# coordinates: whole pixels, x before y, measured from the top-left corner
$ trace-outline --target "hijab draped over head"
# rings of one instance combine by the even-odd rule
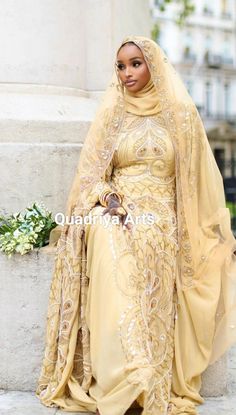
[[[161,48],[153,40],[138,36],[129,36],[121,43],[134,42],[141,50],[151,75],[150,80],[141,91],[134,93],[125,90],[121,87],[115,68],[112,77],[88,132],[81,152],[77,170],[67,202],[67,215],[87,215],[99,200],[99,195],[105,179],[109,177],[109,168],[117,143],[117,137],[123,122],[125,111],[129,111],[138,116],[144,116],[158,113],[162,118],[170,136],[175,150],[176,190],[176,198],[178,229],[178,269],[176,278],[179,306],[179,312],[175,327],[175,359],[173,363],[172,389],[173,393],[172,400],[176,407],[182,408],[182,412],[193,414],[191,402],[203,402],[199,392],[201,384],[200,375],[209,365],[217,360],[236,340],[236,263],[233,252],[236,248],[236,244],[230,228],[230,216],[225,204],[223,182],[208,142],[203,124],[196,108],[183,83]],[[69,351],[75,350],[75,356],[81,356],[80,362],[74,361],[74,378],[78,377],[85,390],[91,382],[91,374],[89,369],[89,338],[84,313],[86,306],[88,283],[86,271],[86,249],[84,237],[84,225],[71,224],[63,227],[58,243],[48,311],[48,329],[45,356],[37,393],[42,393],[44,402],[49,405],[55,393],[60,393],[67,383],[71,373]],[[66,328],[64,327],[63,312],[66,317]],[[184,400],[179,396],[186,396]]]
[[[125,109],[126,111],[136,115],[145,116],[154,115],[161,111],[161,107],[160,103],[158,99],[158,95],[156,87],[151,76],[149,80],[143,88],[139,91],[133,92],[126,88],[125,87],[120,80],[119,77],[116,64],[115,63],[115,67],[117,72],[117,78],[121,88],[123,91]],[[126,42],[124,41],[121,46],[126,44],[131,42],[130,41]]]

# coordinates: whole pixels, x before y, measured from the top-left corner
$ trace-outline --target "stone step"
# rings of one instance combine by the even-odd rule
[[[35,201],[43,201],[48,208],[54,214],[58,212],[64,212],[69,191],[78,163],[80,151],[98,104],[99,95],[93,94],[92,99],[88,93],[72,88],[65,88],[41,86],[4,85],[0,87],[0,156],[1,174],[0,191],[1,197],[0,212],[6,215],[23,209]]]
[[[65,415],[65,411],[60,410],[56,408],[48,408],[41,404],[34,392],[6,391],[2,390],[0,393],[0,415]],[[207,398],[204,403],[197,408],[199,415],[232,415],[235,413],[236,401],[236,395],[228,395],[217,398]],[[94,415],[94,413],[82,412],[70,412],[70,415]],[[136,415],[140,414],[140,411],[134,410],[129,410],[126,415]]]

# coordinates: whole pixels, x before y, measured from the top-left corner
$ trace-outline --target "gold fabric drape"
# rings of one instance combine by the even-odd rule
[[[161,106],[159,102],[158,97],[157,91],[152,79],[151,77],[148,82],[142,89],[142,90],[134,93],[124,88],[124,92],[125,110],[128,112],[136,115],[145,116],[157,114],[161,111]]]
[[[204,128],[197,110],[183,83],[161,48],[152,40],[137,36],[130,36],[122,42],[132,41],[141,49],[150,71],[152,81],[156,89],[159,108],[175,149],[175,158],[177,201],[178,235],[179,251],[177,255],[178,271],[176,280],[178,296],[178,318],[175,325],[175,356],[173,362],[172,395],[172,414],[195,414],[194,404],[204,402],[199,393],[201,385],[201,374],[209,364],[214,363],[236,340],[236,264],[234,252],[236,248],[236,243],[230,228],[230,214],[225,205],[223,182],[208,142]],[[55,263],[50,292],[48,312],[45,355],[36,393],[42,403],[48,406],[59,405],[69,390],[72,397],[75,383],[80,385],[81,398],[84,402],[84,410],[96,410],[86,393],[91,382],[91,372],[89,332],[85,319],[85,311],[89,281],[86,274],[86,249],[84,237],[84,225],[72,224],[62,227],[57,245]],[[77,171],[68,199],[66,211],[67,215],[86,215],[96,205],[100,193],[109,179],[111,172],[109,168],[115,149],[117,135],[121,128],[126,107],[124,92],[115,70],[86,138],[80,157]],[[52,239],[59,227],[51,235]]]

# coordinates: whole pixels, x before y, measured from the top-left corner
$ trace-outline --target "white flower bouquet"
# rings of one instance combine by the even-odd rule
[[[31,206],[26,208],[24,214],[20,213],[15,213],[9,216],[0,216],[0,251],[4,252],[10,259],[13,253],[19,253],[23,255],[35,248],[39,248],[48,244],[50,231],[57,226],[56,222],[52,219],[52,214],[45,206],[42,202],[36,202]]]

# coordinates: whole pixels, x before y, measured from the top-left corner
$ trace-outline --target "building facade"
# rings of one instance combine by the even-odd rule
[[[175,20],[178,9],[177,5],[170,5],[164,13],[160,13],[153,0],[151,2],[152,13],[154,22],[159,22],[160,34],[157,41],[167,54],[181,75],[201,114],[208,121],[207,125],[210,127],[215,124],[214,121],[225,120],[233,121],[235,119],[236,109],[234,98],[236,94],[236,0],[217,0],[213,2],[202,0],[195,1],[195,12],[188,19],[185,25],[182,29],[176,25]]]

